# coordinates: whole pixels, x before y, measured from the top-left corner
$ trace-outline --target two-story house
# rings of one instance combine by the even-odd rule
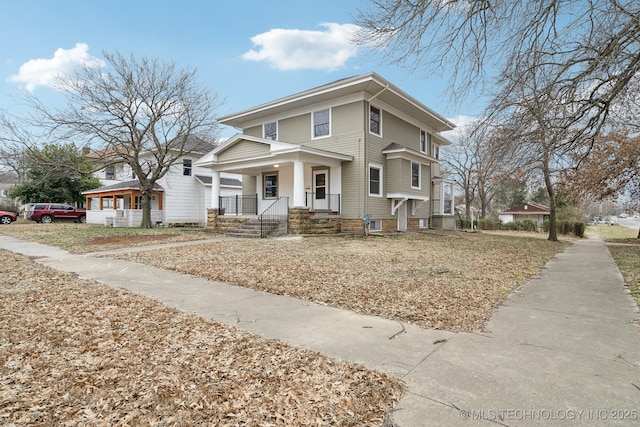
[[[238,128],[240,132],[201,158],[194,164],[212,170],[213,180],[209,223],[215,226],[229,214],[258,214],[277,204],[287,204],[290,222],[290,231],[294,233],[316,232],[317,224],[332,222],[338,231],[351,233],[417,230],[421,228],[453,228],[453,184],[440,177],[439,149],[449,143],[440,133],[454,129],[455,125],[377,74],[369,73],[341,80],[219,118],[219,123]],[[218,184],[221,172],[243,174],[243,196],[248,209],[231,209]]]
[[[207,225],[207,209],[212,205],[210,200],[212,180],[210,170],[193,164],[203,153],[193,152],[180,158],[156,184],[153,192],[151,214],[153,223],[169,225]],[[139,226],[142,218],[141,199],[139,184],[130,166],[123,162],[110,163],[95,174],[102,182],[104,186],[83,193],[86,199],[87,223],[121,226]],[[226,195],[240,194],[242,185],[237,176],[225,176],[219,181],[220,194]],[[153,152],[140,154],[140,162],[154,161]]]

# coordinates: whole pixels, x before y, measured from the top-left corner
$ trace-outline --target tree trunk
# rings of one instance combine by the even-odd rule
[[[549,233],[548,240],[554,242],[558,241],[557,232],[556,209],[555,191],[552,184],[550,175],[547,164],[544,168],[544,178],[547,189],[549,196],[550,217],[549,222]]]
[[[153,228],[153,224],[151,218],[151,192],[144,189],[141,193],[142,198],[141,202],[142,208],[142,218],[141,222],[140,227],[144,229]]]

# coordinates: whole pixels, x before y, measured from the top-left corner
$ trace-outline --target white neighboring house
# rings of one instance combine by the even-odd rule
[[[205,226],[207,222],[207,208],[211,206],[211,189],[212,175],[211,170],[193,165],[202,153],[194,153],[185,156],[172,166],[167,174],[157,182],[152,194],[152,222],[159,225],[194,225]],[[83,192],[86,199],[87,223],[134,227],[140,225],[142,217],[141,198],[138,180],[134,176],[130,166],[124,163],[107,166],[94,174],[104,185],[99,188]],[[226,195],[242,194],[242,182],[238,175],[229,174],[220,180]],[[151,152],[147,156],[152,157]]]
[[[542,227],[545,220],[548,220],[550,216],[550,208],[541,204],[533,202],[524,203],[516,207],[499,213],[499,219],[504,223],[508,223],[529,220],[535,222],[538,227]]]

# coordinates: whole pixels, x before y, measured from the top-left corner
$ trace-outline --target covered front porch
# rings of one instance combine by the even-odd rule
[[[127,181],[87,191],[82,193],[86,200],[86,223],[120,227],[135,227],[140,225],[142,220],[142,198],[138,181]],[[152,193],[151,206],[151,214],[152,222],[156,224],[162,224],[164,220],[163,198],[164,190],[161,186],[156,185]]]
[[[286,198],[288,208],[306,209],[315,214],[326,214],[339,215],[341,211],[342,177],[342,162],[354,160],[352,156],[309,147],[238,134],[196,162],[198,166],[211,168],[212,172],[212,209],[220,215],[260,215],[280,199]],[[243,174],[243,189],[241,196],[221,196],[220,191],[220,172]]]

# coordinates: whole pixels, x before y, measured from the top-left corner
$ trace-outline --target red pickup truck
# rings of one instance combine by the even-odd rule
[[[36,204],[31,207],[27,215],[28,219],[43,223],[50,223],[56,220],[71,220],[75,222],[82,223],[86,222],[86,209],[75,208],[72,206],[64,204],[48,203],[39,203],[41,204]]]

